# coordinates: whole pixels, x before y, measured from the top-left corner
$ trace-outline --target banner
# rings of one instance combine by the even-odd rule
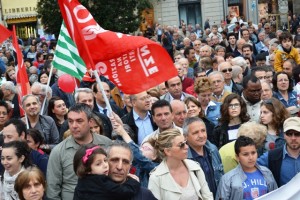
[[[15,67],[17,76],[16,77],[17,86],[18,96],[20,111],[20,116],[24,116],[25,113],[22,107],[22,105],[21,101],[22,97],[30,93],[30,87],[26,70],[26,66],[25,65],[24,66],[23,55],[19,47],[16,34],[15,25],[13,25],[13,41],[14,51],[16,52],[17,58],[17,66]]]
[[[3,42],[12,35],[12,32],[7,29],[7,28],[0,24],[0,34],[1,32],[0,37],[0,44]]]
[[[76,0],[58,0],[60,9],[67,28],[78,49],[80,55],[83,59],[88,69],[97,69],[100,74],[105,76],[110,80],[123,92],[129,94],[135,94],[144,91],[161,83],[177,75],[177,71],[174,66],[172,60],[167,52],[161,45],[146,38],[118,33],[106,30],[99,26],[87,9]]]

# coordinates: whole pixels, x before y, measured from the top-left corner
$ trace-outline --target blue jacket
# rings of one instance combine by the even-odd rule
[[[204,147],[208,154],[209,158],[209,159],[211,162],[212,167],[214,171],[214,176],[217,187],[218,185],[220,180],[224,173],[223,166],[219,152],[217,147],[213,144],[207,140],[205,145]],[[194,160],[192,156],[192,154],[190,148],[188,150],[188,159]]]
[[[133,153],[133,165],[136,169],[135,175],[136,175],[139,177],[141,185],[142,186],[146,188],[148,187],[149,175],[149,174],[159,163],[154,162],[142,155],[142,153],[139,148],[139,146],[132,141],[129,143],[128,143]]]
[[[220,108],[221,110],[221,103],[212,101],[210,101],[206,111],[206,118],[210,120],[210,121],[214,123],[215,126],[218,125],[219,118],[221,117]]]
[[[239,164],[237,167],[225,174],[222,178],[218,187],[216,197],[215,199],[230,200],[238,200],[243,199],[243,183],[247,178],[241,166]],[[271,171],[267,168],[262,166],[256,165],[257,168],[262,174],[265,179],[268,188],[268,192],[272,191],[276,189],[277,189],[277,185]]]
[[[281,94],[280,92],[274,92],[274,95],[273,96],[279,100],[286,108],[293,106],[297,106],[298,104],[297,99],[297,95],[295,91],[291,91],[293,92],[288,92],[288,101],[285,101],[285,100]]]

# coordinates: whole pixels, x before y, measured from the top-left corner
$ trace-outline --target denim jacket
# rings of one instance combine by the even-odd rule
[[[212,167],[214,171],[214,176],[217,187],[218,185],[220,180],[224,173],[223,167],[220,155],[216,146],[207,140],[205,145],[204,147],[208,154],[209,158],[210,162],[211,160]],[[188,159],[194,160],[193,159],[192,154],[190,148],[188,150]]]
[[[243,183],[247,178],[241,166],[239,164],[237,167],[227,173],[222,177],[219,185],[217,191],[216,198],[214,199],[227,200],[238,200],[243,199]],[[268,192],[270,192],[278,188],[275,180],[273,176],[271,171],[267,168],[262,166],[256,165],[257,168],[262,174],[265,179],[268,189],[267,193]]]
[[[205,111],[206,118],[210,120],[210,121],[214,123],[215,127],[218,123],[218,121],[221,115],[220,111],[221,107],[221,103],[212,101],[210,101]]]
[[[279,100],[286,108],[293,106],[297,106],[298,104],[297,99],[297,95],[295,91],[291,91],[293,92],[288,92],[288,101],[286,101],[283,97],[280,92],[273,93],[275,94],[273,96]]]
[[[139,177],[141,185],[142,186],[147,188],[148,187],[149,175],[150,173],[159,163],[154,162],[142,155],[142,153],[139,148],[139,146],[132,141],[128,143],[133,153],[133,165],[136,169],[135,175],[136,175]]]

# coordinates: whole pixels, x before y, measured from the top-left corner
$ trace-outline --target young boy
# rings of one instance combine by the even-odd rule
[[[237,160],[238,160],[239,164],[237,167],[227,173],[222,177],[217,190],[216,199],[221,200],[237,200],[235,199],[251,200],[259,197],[273,190],[277,189],[277,185],[275,180],[270,170],[265,167],[256,164],[257,156],[257,152],[256,147],[254,142],[251,138],[244,136],[240,136],[236,141],[234,146]]]
[[[274,65],[275,72],[279,72],[283,70],[283,62],[288,59],[294,59],[297,64],[300,64],[300,58],[298,52],[296,48],[292,47],[292,43],[293,39],[291,34],[288,32],[283,32],[279,37],[280,46],[279,44],[278,47],[278,48],[275,54],[275,58]]]

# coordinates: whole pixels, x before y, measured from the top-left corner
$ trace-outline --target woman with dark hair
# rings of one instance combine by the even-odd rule
[[[3,179],[3,187],[2,185],[3,196],[5,200],[15,200],[19,199],[17,192],[14,189],[15,180],[23,170],[31,165],[30,157],[29,156],[30,152],[30,148],[28,146],[26,142],[18,141],[11,141],[13,142],[5,143],[3,144],[2,149],[1,158],[1,162],[5,170],[4,172]]]
[[[270,99],[262,102],[260,112],[260,118],[261,124],[265,125],[267,128],[267,134],[265,143],[264,147],[264,151],[268,151],[275,148],[279,148],[283,146],[285,142],[284,143],[283,128],[283,124],[286,119],[290,116],[289,112],[288,112],[279,100],[274,97]]]
[[[55,122],[59,132],[62,125],[66,119],[68,110],[65,103],[60,97],[54,96],[49,100],[48,109],[48,115],[53,118]],[[62,140],[62,136],[60,136],[60,140]]]
[[[93,113],[92,115],[90,127],[90,132],[92,133],[96,133],[102,135],[104,135],[104,128],[103,123],[99,116]]]
[[[42,154],[44,154],[44,151],[39,147],[45,142],[44,138],[40,132],[39,130],[31,128],[27,130],[27,138],[26,136],[28,146],[32,149],[37,151]]]
[[[14,188],[17,193],[18,193],[19,197],[20,200],[42,200],[43,198],[46,187],[46,180],[44,174],[36,167],[29,167],[20,173],[17,178],[15,182]]]
[[[298,103],[297,100],[297,95],[295,91],[293,91],[293,84],[291,79],[286,72],[278,72],[273,78],[273,86],[274,94],[273,96],[279,100],[291,114],[294,114],[295,110],[297,110]]]
[[[213,130],[215,126],[211,121],[206,118],[202,109],[201,106],[200,102],[195,98],[193,97],[188,97],[186,98],[185,98],[184,102],[187,108],[187,116],[188,118],[193,117],[198,117],[202,119],[202,120],[205,124],[207,132],[207,139],[210,141],[214,140],[213,139]]]
[[[212,142],[219,148],[228,143],[237,139],[237,134],[239,127],[250,119],[249,115],[247,113],[247,109],[246,104],[242,98],[237,94],[232,93],[225,98],[223,103],[221,107],[221,117],[219,121],[220,122],[218,126],[216,126],[213,132],[213,136],[214,138]]]
[[[44,71],[41,71],[39,75],[38,76],[38,82],[43,83],[41,84],[47,85],[47,84],[49,77],[49,73]]]
[[[6,76],[6,81],[12,81],[15,85],[16,83],[16,77],[15,68],[12,66],[8,66],[6,69],[5,78]]]
[[[39,53],[36,53],[36,59],[33,63],[33,67],[34,66],[39,69],[39,68],[43,66],[45,61],[42,53],[41,52],[37,52]]]

